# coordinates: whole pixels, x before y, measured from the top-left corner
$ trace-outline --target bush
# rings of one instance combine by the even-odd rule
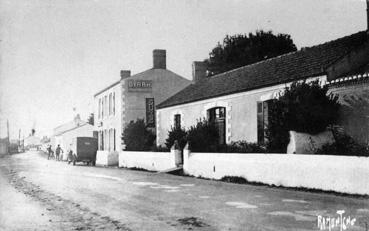
[[[269,120],[266,136],[268,141],[267,146],[269,152],[285,152],[289,139],[288,131],[292,130],[298,132],[313,134],[317,134],[326,130],[328,126],[337,122],[340,104],[338,102],[338,96],[330,94],[327,94],[328,90],[328,85],[321,86],[318,80],[309,83],[303,82],[293,82],[290,87],[286,87],[284,92],[278,100],[274,100],[270,103]]]
[[[133,151],[146,151],[151,149],[154,144],[155,139],[155,135],[149,130],[147,129],[143,119],[137,119],[136,122],[131,121],[124,129],[122,136],[122,138],[126,146],[126,150]]]
[[[262,146],[256,143],[251,143],[244,141],[237,141],[235,142],[230,143],[232,144],[221,146],[219,146],[217,151],[221,152],[232,153],[265,153],[266,151],[265,147]]]
[[[316,154],[340,155],[357,156],[369,156],[369,151],[366,146],[359,144],[350,136],[346,134],[341,134],[335,131],[333,131],[334,136],[335,138],[335,142],[331,144],[326,144],[316,151]]]
[[[151,149],[151,151],[156,152],[169,152],[170,150],[169,148],[161,146],[158,146],[154,145]]]
[[[193,152],[216,152],[219,140],[219,135],[218,130],[215,124],[211,123],[204,119],[200,119],[196,125],[195,126],[191,126],[187,132],[187,139],[190,143],[190,147]]]
[[[185,146],[187,142],[187,133],[184,128],[179,128],[171,127],[171,129],[168,133],[168,137],[166,140],[165,144],[168,149],[170,149],[173,145],[175,141],[176,140],[177,140],[180,148],[182,150]]]

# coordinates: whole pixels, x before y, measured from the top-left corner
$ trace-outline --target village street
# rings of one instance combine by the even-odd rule
[[[317,215],[338,217],[337,210],[345,210],[343,217],[355,218],[354,226],[348,225],[345,230],[366,230],[369,223],[369,198],[362,198],[337,196],[332,194],[306,192],[262,186],[242,185],[172,175],[131,170],[125,169],[70,165],[52,160],[47,160],[44,154],[36,152],[29,152],[0,158],[0,230],[157,230],[319,230],[317,223]],[[339,226],[331,230],[340,230]]]

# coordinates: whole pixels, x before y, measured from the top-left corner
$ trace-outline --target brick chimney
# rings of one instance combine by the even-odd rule
[[[129,70],[121,70],[120,73],[121,79],[123,79],[127,78],[131,76],[131,71]]]
[[[198,61],[194,61],[192,65],[192,73],[193,81],[196,83],[206,78],[206,75],[207,67],[205,62]]]
[[[155,49],[154,51],[153,49],[153,69],[166,69],[166,50]]]

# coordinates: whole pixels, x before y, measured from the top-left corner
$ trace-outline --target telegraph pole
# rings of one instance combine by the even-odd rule
[[[366,0],[367,10],[366,8],[367,14],[367,31],[369,34],[369,0]]]
[[[10,135],[9,128],[9,121],[7,118],[7,153],[10,154],[9,152],[10,150],[10,136],[9,133]]]

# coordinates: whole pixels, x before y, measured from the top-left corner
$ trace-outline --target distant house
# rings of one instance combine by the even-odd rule
[[[189,85],[191,81],[171,71],[166,68],[166,50],[153,50],[153,67],[145,71],[134,75],[128,70],[121,70],[120,75],[121,79],[98,92],[94,96],[95,104],[95,130],[98,131],[99,143],[99,153],[108,155],[111,152],[116,153],[122,149],[122,135],[124,127],[131,121],[138,119],[143,119],[148,127],[155,130],[155,106],[171,96]]]
[[[8,154],[9,141],[7,137],[5,138],[0,138],[0,155],[4,155]]]
[[[64,152],[68,151],[72,142],[73,138],[78,137],[96,137],[97,139],[97,136],[94,132],[94,126],[90,124],[85,121],[81,120],[79,115],[76,115],[73,121],[63,124],[55,128],[53,132],[53,136],[51,137],[51,141],[52,149],[56,150],[55,149],[57,145],[60,145]],[[67,155],[63,155],[63,160],[67,160]]]
[[[24,138],[24,147],[27,149],[35,148],[39,148],[41,144],[40,140],[41,140],[40,138],[34,135],[29,135],[28,137]]]
[[[195,124],[198,119],[205,118],[216,123],[220,133],[219,143],[229,143],[233,141],[243,140],[262,143],[265,141],[265,129],[268,122],[268,103],[291,82],[299,80],[318,80],[332,83],[337,79],[368,66],[369,60],[369,50],[368,33],[363,31],[319,45],[303,49],[236,69],[210,77],[205,76],[206,67],[200,62],[193,62],[193,77],[195,82],[157,106],[157,145],[163,145],[169,130],[173,126],[189,127]],[[365,80],[362,84],[356,85],[357,80],[353,80],[354,92],[358,88],[362,88],[363,96],[368,94],[368,84]],[[333,91],[341,94],[344,90],[333,87]]]

